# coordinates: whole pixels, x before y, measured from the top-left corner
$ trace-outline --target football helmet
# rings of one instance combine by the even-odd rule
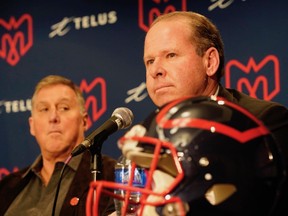
[[[120,138],[118,144],[123,154],[133,162],[133,169],[137,166],[147,169],[146,184],[144,188],[137,188],[130,184],[124,185],[111,182],[99,181],[91,182],[90,195],[87,199],[87,207],[93,205],[91,198],[92,191],[96,190],[98,199],[103,192],[117,199],[122,199],[124,203],[122,213],[129,204],[129,192],[140,191],[142,195],[139,203],[138,215],[230,215],[272,215],[278,199],[285,174],[281,150],[268,129],[258,119],[245,109],[222,98],[216,97],[204,97],[184,98],[172,102],[156,110],[140,125],[135,125],[124,137]],[[126,191],[126,197],[117,197],[112,191],[120,188]],[[97,204],[94,203],[94,214],[97,214]]]

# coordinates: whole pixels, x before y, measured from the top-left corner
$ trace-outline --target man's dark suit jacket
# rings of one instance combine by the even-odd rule
[[[218,96],[226,99],[245,108],[253,114],[267,126],[271,130],[274,135],[276,139],[280,144],[285,156],[288,156],[288,109],[280,104],[275,102],[262,100],[253,98],[247,95],[233,89],[227,89],[220,86]]]
[[[91,157],[89,151],[85,152],[77,170],[74,178],[68,191],[63,204],[60,215],[67,216],[86,216],[86,199],[92,177],[90,168],[91,162]],[[32,174],[31,172],[24,178],[21,176],[26,172],[29,167],[28,167],[16,172],[11,174],[5,177],[0,183],[0,215],[2,216],[7,210],[13,201],[16,197],[27,184],[31,178]],[[115,160],[107,156],[102,155],[103,160],[102,161],[103,166],[102,177],[103,180],[114,181],[114,174]],[[100,211],[100,215],[108,215],[114,211],[114,206],[113,199],[108,197],[101,196],[100,206],[99,207]],[[70,200],[75,197],[79,198],[78,205],[74,206],[70,205]]]
[[[249,96],[233,89],[227,89],[220,86],[218,96],[226,99],[247,109],[251,113],[264,123],[272,133],[280,146],[280,151],[282,151],[284,158],[284,162],[286,165],[286,171],[282,174],[287,176],[288,165],[288,109],[278,103],[256,99]],[[288,181],[286,176],[286,179],[282,190],[281,191],[281,197],[279,205],[275,214],[275,216],[282,215],[288,215]]]

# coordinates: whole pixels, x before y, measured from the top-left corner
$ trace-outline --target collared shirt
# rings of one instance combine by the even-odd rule
[[[46,187],[41,179],[40,171],[42,167],[42,157],[40,154],[36,159],[25,174],[23,174],[23,179],[29,172],[33,172],[34,174],[30,181],[22,191],[18,195],[15,200],[14,200],[5,214],[5,216],[14,216],[18,215],[25,216],[51,216],[57,187],[64,164],[64,162],[57,162],[50,180]],[[64,200],[68,190],[75,175],[77,169],[79,165],[83,154],[73,157],[66,167],[63,173],[60,189],[57,200],[57,205],[55,211],[55,215],[59,215]]]
[[[216,91],[212,96],[217,97],[219,93],[220,86],[218,84]]]

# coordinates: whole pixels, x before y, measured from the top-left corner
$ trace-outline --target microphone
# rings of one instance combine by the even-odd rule
[[[124,129],[129,127],[132,123],[134,116],[131,110],[125,107],[120,107],[115,109],[110,118],[99,127],[86,137],[84,141],[73,149],[71,154],[72,156],[73,157],[83,152],[92,146],[94,142],[106,140],[108,136],[120,129]]]

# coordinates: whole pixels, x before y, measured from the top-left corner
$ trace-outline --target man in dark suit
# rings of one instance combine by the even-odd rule
[[[76,156],[71,159],[70,155],[73,149],[85,139],[84,133],[87,128],[87,113],[85,109],[85,102],[82,94],[79,88],[70,80],[64,77],[55,75],[51,75],[43,78],[36,86],[32,99],[32,106],[31,117],[29,118],[30,132],[38,142],[41,152],[32,165],[17,172],[9,175],[2,179],[0,183],[0,215],[10,216],[19,215],[25,216],[36,215],[44,215],[51,216],[53,210],[55,215],[86,215],[86,199],[90,184],[93,178],[90,168],[91,162],[91,155],[88,151]],[[114,172],[115,160],[105,155],[103,155],[98,167],[97,180],[103,179],[109,181],[114,181]],[[99,207],[100,211],[99,215],[108,215],[114,211],[114,205],[112,197],[103,196]],[[65,167],[62,178],[60,189],[57,198],[57,204],[54,208],[57,187],[59,182],[59,178],[64,168]]]
[[[156,106],[160,107],[172,101],[183,97],[210,96],[214,95],[222,97],[239,105],[245,108],[253,114],[259,119],[269,128],[280,145],[279,149],[284,154],[285,165],[286,169],[283,174],[285,177],[288,166],[288,112],[287,108],[278,103],[256,99],[232,89],[226,89],[220,84],[221,78],[224,73],[224,45],[220,33],[217,28],[209,19],[198,13],[178,11],[158,16],[151,25],[145,37],[144,52],[144,62],[146,69],[146,84],[149,96]],[[288,206],[284,203],[287,198],[287,183],[286,183],[280,203],[283,201],[284,205],[279,204],[279,212],[283,211],[283,216],[288,214]]]

